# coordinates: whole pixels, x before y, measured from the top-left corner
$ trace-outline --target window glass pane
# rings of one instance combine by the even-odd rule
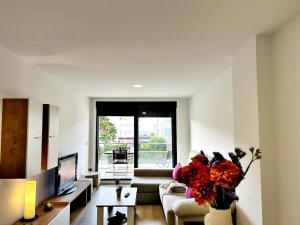
[[[138,167],[140,168],[172,168],[172,136],[171,117],[140,117],[139,120],[139,132]]]
[[[124,116],[99,116],[99,132],[98,168],[102,179],[109,178],[127,177],[131,177],[133,172],[134,162],[134,117]],[[126,148],[128,152],[128,158],[125,165],[117,164],[113,159],[113,150],[117,149],[120,148]]]

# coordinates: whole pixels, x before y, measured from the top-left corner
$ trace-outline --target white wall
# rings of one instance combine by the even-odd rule
[[[299,62],[300,54],[300,16],[298,16],[272,34],[272,36],[259,36],[257,39],[258,91],[259,107],[260,145],[263,150],[262,171],[262,187],[263,219],[264,225],[279,225],[283,224],[294,225],[299,224],[298,205],[300,198],[299,190],[300,188],[300,172],[299,164],[300,154],[299,150],[300,138],[300,105],[299,101],[300,91],[300,66]]]
[[[243,46],[233,55],[232,62],[233,88],[234,129],[234,143],[235,147],[240,147],[247,150],[250,146],[259,147],[259,129],[258,110],[257,77],[256,54],[256,40],[253,38]],[[260,163],[258,160],[252,167],[246,178],[237,189],[237,193],[240,198],[238,203],[237,218],[238,225],[262,225],[262,219],[261,188],[261,182]],[[250,154],[245,158],[242,163],[244,167],[250,159],[249,160]]]
[[[278,211],[277,190],[276,163],[274,128],[274,87],[274,78],[272,72],[272,64],[271,60],[272,48],[271,44],[272,42],[272,36],[266,35],[260,35],[256,38],[257,56],[257,67],[258,89],[259,120],[259,133],[260,147],[263,152],[263,160],[261,160],[261,169],[262,191],[262,200],[263,222],[264,225],[278,225],[278,218],[277,209]]]
[[[1,220],[0,221],[0,225],[7,225],[12,224],[23,216],[24,198],[24,179],[0,179],[0,192],[1,196],[6,196],[0,200],[0,205],[1,209],[0,216]],[[36,203],[40,202],[49,197],[55,194],[55,168],[49,171],[45,171],[38,175],[29,179],[34,180],[37,182],[37,188]]]
[[[95,148],[96,138],[96,102],[99,101],[159,101],[177,101],[177,121],[176,119],[177,125],[177,161],[186,164],[190,150],[190,134],[189,111],[189,99],[185,98],[177,99],[171,99],[155,98],[151,99],[147,98],[134,98],[136,99],[128,98],[130,99],[114,98],[109,99],[105,98],[102,99],[98,98],[91,98],[90,101],[90,136],[89,159],[89,167],[95,168],[95,154],[96,146]]]
[[[191,150],[190,139],[190,124],[189,122],[190,118],[189,99],[183,98],[181,99],[177,99],[177,161],[184,165],[188,162],[188,156]]]
[[[300,168],[299,164],[300,154],[299,148],[300,144],[300,104],[299,100],[300,94],[300,15],[270,35],[260,35],[250,40],[234,53],[232,60],[233,115],[234,133],[234,146],[246,149],[251,146],[262,148],[263,158],[260,162],[255,162],[250,171],[237,190],[240,199],[237,206],[237,219],[238,225],[299,225],[298,206],[300,199]],[[222,100],[227,98],[219,94],[230,95],[229,92],[224,92],[225,78],[224,74],[214,80],[192,97],[190,102],[191,124],[191,137],[192,149],[197,150],[205,147],[211,149],[216,148],[223,149],[230,145],[230,137],[222,134],[212,127],[225,127],[223,118],[214,112],[223,107]],[[249,155],[243,162],[244,167],[249,159]],[[227,110],[226,116],[231,113]]]
[[[252,146],[259,147],[259,124],[257,74],[256,47],[256,40],[253,38],[238,50],[232,57],[232,66],[217,76],[203,88],[196,93],[190,100],[191,140],[192,150],[204,150],[208,153],[215,151],[221,151],[225,156],[236,147],[240,147],[246,150]],[[262,225],[261,175],[260,170],[260,162],[256,162],[252,167],[246,178],[237,189],[237,193],[240,198],[237,205],[237,219],[238,225]],[[250,154],[241,161],[245,169],[250,159]]]
[[[36,67],[25,62],[23,60],[4,48],[0,47],[0,97],[12,97],[33,98],[43,103],[47,103],[56,105],[60,107],[59,155],[63,155],[75,152],[79,152],[79,172],[85,171],[88,163],[88,137],[89,131],[88,127],[89,115],[89,111],[88,98],[76,92],[68,85],[64,84],[58,79],[52,76]],[[22,208],[18,211],[17,207],[23,200],[20,195],[13,194],[17,190],[22,192],[22,185],[17,182],[16,186],[7,184],[7,182],[0,182],[0,196],[6,196],[6,199],[12,199],[9,201],[0,200],[1,216],[0,224],[11,224],[15,214],[17,220],[21,215]],[[15,209],[12,214],[11,208]],[[8,191],[9,188],[14,191]]]
[[[7,197],[2,197],[2,198],[0,202],[1,211],[0,215],[1,219],[0,221],[0,225],[4,225],[13,224],[19,219],[22,218],[23,214],[22,215],[24,204],[24,180],[20,179],[9,180],[1,179],[0,182],[0,192],[1,196],[5,196]]]
[[[200,90],[191,98],[190,103],[191,136],[192,151],[197,151],[204,150],[208,155],[215,151],[219,151],[224,153],[225,157],[229,151],[233,151],[234,147],[233,120],[232,72],[232,68],[230,67],[210,81],[204,88]]]
[[[274,162],[276,165],[276,177],[278,188],[277,197],[278,195],[278,224],[299,225],[300,179],[300,165],[299,167],[300,153],[299,149],[300,143],[300,58],[300,16],[298,16],[273,34],[272,51],[272,72],[274,83],[274,100],[275,140],[274,147],[276,151],[276,158]]]

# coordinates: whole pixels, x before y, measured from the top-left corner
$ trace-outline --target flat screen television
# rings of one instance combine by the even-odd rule
[[[78,157],[78,153],[74,153],[66,156],[60,157],[58,160],[57,176],[56,187],[56,191],[57,195],[58,195],[68,194],[74,192],[76,189],[75,185],[77,180],[77,169]]]

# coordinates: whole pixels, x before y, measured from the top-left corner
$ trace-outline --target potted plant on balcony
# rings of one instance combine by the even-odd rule
[[[192,188],[192,194],[196,202],[200,205],[210,205],[210,213],[206,215],[204,219],[205,225],[232,225],[231,210],[231,206],[234,201],[238,200],[238,197],[235,192],[236,188],[245,177],[254,161],[261,159],[261,151],[252,147],[249,150],[252,155],[251,159],[245,171],[243,170],[240,161],[247,154],[242,149],[236,148],[234,152],[229,153],[230,160],[225,159],[222,154],[218,152],[214,152],[214,157],[209,161],[203,151],[196,155],[188,165],[182,168],[181,175],[181,179],[188,187]]]

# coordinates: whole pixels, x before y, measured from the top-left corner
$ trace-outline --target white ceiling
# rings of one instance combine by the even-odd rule
[[[54,75],[62,79],[89,96],[94,97],[179,97],[190,96],[209,79],[230,65],[230,57],[239,46],[250,38],[259,33],[271,31],[284,23],[294,16],[300,7],[300,0],[23,0],[0,0],[0,44]],[[135,83],[142,83],[144,88],[136,89],[131,87]]]

